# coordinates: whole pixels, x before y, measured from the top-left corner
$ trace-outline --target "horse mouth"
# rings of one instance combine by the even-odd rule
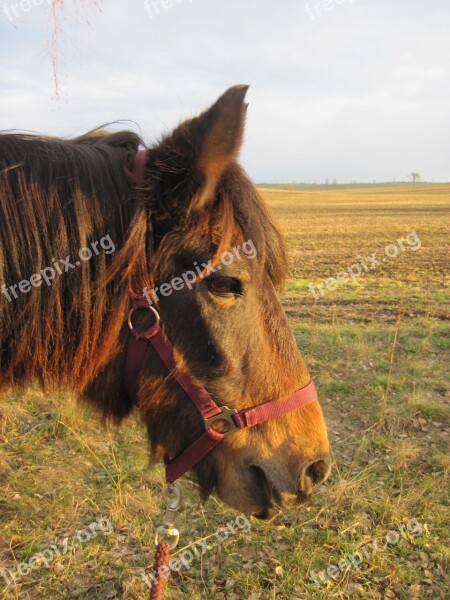
[[[251,465],[249,469],[251,474],[255,500],[259,508],[253,515],[257,518],[264,520],[272,518],[275,513],[275,503],[278,503],[279,497],[278,491],[276,489],[269,481],[263,469],[255,465]]]

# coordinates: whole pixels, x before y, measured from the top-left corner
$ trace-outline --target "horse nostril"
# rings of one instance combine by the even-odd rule
[[[331,462],[329,457],[316,461],[310,464],[306,469],[305,474],[311,481],[313,485],[321,484],[328,476],[330,472],[330,468]]]

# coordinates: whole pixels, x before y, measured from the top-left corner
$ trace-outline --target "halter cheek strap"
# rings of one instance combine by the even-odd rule
[[[188,373],[180,373],[176,367],[173,347],[161,330],[159,313],[150,305],[144,296],[135,294],[132,298],[132,308],[129,314],[128,323],[130,331],[127,353],[125,379],[127,392],[132,398],[136,397],[147,348],[150,343],[160,357],[172,376],[191,399],[203,420],[205,432],[183,452],[166,466],[166,480],[170,484],[189,471],[223,440],[240,429],[245,429],[300,409],[317,400],[317,394],[313,381],[287,398],[273,401],[239,411],[225,406],[220,406],[213,400],[204,387],[198,385]],[[136,310],[150,310],[155,315],[155,323],[148,329],[142,333],[137,332],[133,324],[133,316]],[[144,176],[146,156],[146,151],[137,151],[134,174],[138,184],[142,183]],[[221,431],[216,430],[219,425]]]

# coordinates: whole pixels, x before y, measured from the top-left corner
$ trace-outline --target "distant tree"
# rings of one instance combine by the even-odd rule
[[[414,184],[419,181],[420,181],[421,177],[420,173],[416,172],[413,172],[409,174],[408,177],[412,182]]]

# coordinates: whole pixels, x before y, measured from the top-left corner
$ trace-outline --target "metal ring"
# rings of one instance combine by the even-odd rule
[[[137,339],[145,337],[145,336],[155,325],[159,326],[161,321],[159,313],[152,306],[144,307],[140,307],[132,308],[128,315],[128,326],[131,332]],[[154,325],[146,331],[142,333],[138,333],[134,327],[132,321],[133,313],[138,310],[148,310],[152,311],[156,319]]]
[[[179,542],[179,538],[180,536],[179,531],[175,528],[167,528],[162,526],[157,529],[155,537],[155,545],[158,546],[161,537],[173,538],[173,540],[170,544],[170,550],[174,550],[177,546]]]

